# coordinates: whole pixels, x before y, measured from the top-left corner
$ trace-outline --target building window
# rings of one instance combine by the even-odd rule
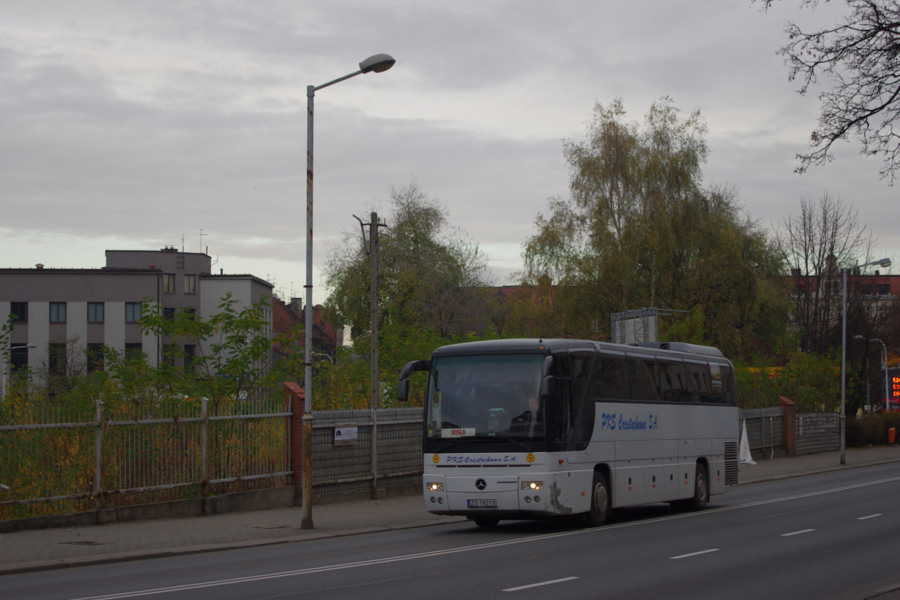
[[[88,309],[88,323],[104,323],[104,302],[89,302],[87,307]]]
[[[28,367],[28,344],[12,344],[10,350],[10,368],[13,373],[17,372]]]
[[[26,324],[28,321],[28,302],[11,302],[10,312],[14,317],[13,322],[16,323]]]
[[[50,302],[50,323],[66,323],[66,302]]]
[[[143,354],[142,349],[142,343],[126,343],[124,355],[126,360],[140,360]]]
[[[196,345],[190,344],[186,344],[183,349],[184,353],[184,366],[185,370],[189,371],[193,371],[195,369],[196,353]]]
[[[176,293],[176,283],[175,274],[163,273],[163,292],[167,294],[172,294]]]
[[[66,343],[50,343],[48,347],[48,366],[50,374],[55,375],[66,375]]]
[[[137,302],[127,302],[125,305],[125,319],[126,323],[138,323],[140,320],[142,312],[142,304]]]
[[[175,316],[175,308],[167,307],[169,308],[163,308],[163,315],[164,319],[169,320],[173,320]]]
[[[101,343],[88,343],[86,351],[87,365],[87,369],[89,373],[100,371],[104,369],[105,362],[104,357],[104,345]]]
[[[184,277],[184,290],[185,294],[197,294],[197,275],[187,274]]]
[[[178,352],[178,345],[171,343],[163,345],[163,354],[162,358],[165,363],[174,367],[176,363],[176,359]]]

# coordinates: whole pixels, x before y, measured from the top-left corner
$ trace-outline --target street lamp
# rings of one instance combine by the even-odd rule
[[[882,340],[875,338],[871,338],[870,341],[879,342],[883,348],[883,354],[882,367],[884,370],[884,387],[886,410],[889,406],[889,398],[890,396],[889,387],[888,366],[887,368],[888,360],[887,349],[886,345]],[[862,339],[867,339],[860,335],[855,335],[853,339]]]
[[[311,505],[312,481],[311,443],[312,431],[312,366],[311,357],[313,322],[313,166],[313,136],[314,96],[316,91],[358,75],[372,72],[379,73],[390,69],[395,63],[395,59],[386,54],[376,54],[359,63],[359,70],[321,85],[307,87],[307,208],[306,257],[306,290],[304,372],[304,413],[303,417],[304,453],[304,478],[302,498],[302,515],[301,528],[308,529],[313,528]]]
[[[847,315],[847,273],[852,268],[862,268],[868,266],[879,266],[885,268],[892,266],[890,258],[884,258],[853,267],[844,267],[841,269],[842,273],[842,345],[841,368],[841,401],[840,424],[840,464],[845,466],[846,462],[845,450],[846,444],[846,406],[845,402],[846,390],[846,337]]]

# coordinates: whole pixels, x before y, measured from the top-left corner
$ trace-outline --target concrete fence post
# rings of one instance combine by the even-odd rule
[[[95,467],[93,491],[95,510],[100,510],[103,506],[103,474],[104,470],[103,459],[103,451],[105,424],[104,403],[100,400],[95,400],[95,416],[96,424],[94,440],[94,459]]]
[[[208,400],[206,397],[201,397],[201,470],[200,495],[204,504],[209,495],[210,478],[209,457],[209,429],[210,421],[209,417]]]

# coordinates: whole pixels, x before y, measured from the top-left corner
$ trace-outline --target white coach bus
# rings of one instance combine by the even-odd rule
[[[399,398],[406,401],[409,393],[409,375],[417,370],[429,372],[424,405],[424,500],[430,513],[467,516],[481,527],[493,527],[502,519],[524,519],[583,514],[594,527],[603,524],[614,508],[669,501],[695,510],[703,508],[711,495],[720,494],[738,483],[739,415],[732,364],[716,348],[680,343],[626,345],[574,340],[512,339],[455,344],[436,349],[429,360],[409,362],[400,372]]]

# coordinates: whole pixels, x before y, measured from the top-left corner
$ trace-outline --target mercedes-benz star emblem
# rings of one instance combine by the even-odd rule
[[[484,479],[480,479],[476,480],[475,485],[478,490],[484,490],[486,487],[486,483]]]

